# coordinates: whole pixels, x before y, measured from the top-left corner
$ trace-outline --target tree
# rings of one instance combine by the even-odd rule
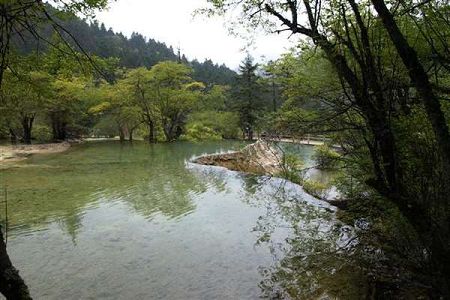
[[[2,81],[4,71],[9,67],[9,58],[12,38],[16,36],[22,37],[26,32],[33,37],[53,46],[49,40],[43,37],[37,28],[43,24],[49,24],[57,33],[61,37],[65,36],[72,40],[75,44],[79,45],[70,32],[62,26],[54,15],[55,11],[50,5],[46,4],[39,0],[34,0],[25,2],[21,1],[16,1],[2,0],[0,3],[0,34],[1,38],[0,51],[0,88]],[[65,1],[57,0],[52,3],[58,8],[65,13],[76,13],[87,16],[92,16],[96,10],[105,8],[108,2],[107,0],[77,0]],[[78,49],[83,52],[82,48]],[[88,59],[87,53],[84,52]],[[67,39],[63,40],[67,43]]]
[[[288,31],[307,38],[306,42],[319,49],[319,55],[323,54],[333,68],[341,89],[331,101],[322,101],[320,93],[315,99],[332,105],[333,114],[325,114],[322,119],[330,131],[339,126],[345,139],[339,139],[351,157],[370,162],[371,166],[361,163],[361,170],[366,184],[395,203],[420,235],[421,242],[430,255],[426,260],[429,265],[429,273],[439,270],[443,274],[448,274],[448,242],[450,238],[448,228],[448,193],[446,181],[448,153],[448,114],[433,90],[433,86],[443,86],[439,79],[448,77],[448,41],[445,34],[432,24],[438,19],[440,24],[448,24],[444,17],[438,17],[439,13],[429,13],[439,11],[441,16],[446,16],[447,1],[410,1],[393,3],[389,12],[382,1],[359,1],[349,0],[327,1],[292,0],[282,1],[250,1],[208,1],[211,5],[209,12],[226,13],[228,9],[237,7],[243,13],[239,21],[246,20],[250,27],[261,26],[272,32]],[[448,281],[434,275],[432,286],[443,294],[448,293]],[[411,174],[418,174],[418,168],[426,174],[433,174],[433,182],[422,178],[421,184]],[[421,141],[420,150],[405,142],[411,134]],[[421,45],[421,61],[410,45]],[[417,185],[430,192],[418,198]],[[423,124],[420,130],[412,124],[413,119]],[[302,126],[303,130],[317,130],[316,126]],[[424,64],[435,73],[427,73]],[[433,151],[437,146],[439,150],[437,157]],[[409,34],[406,38],[398,28]],[[429,128],[434,132],[430,139]],[[421,136],[426,136],[429,140],[422,140]],[[436,189],[440,191],[429,194]],[[417,101],[416,93],[421,101]],[[394,12],[397,19],[393,19]]]
[[[257,75],[258,65],[253,62],[253,58],[248,54],[239,67],[239,74],[237,78],[237,90],[235,94],[235,109],[239,112],[241,129],[248,140],[252,141],[254,137],[254,129],[255,123],[258,117],[256,113],[262,109],[261,104],[261,90],[258,82],[259,76]]]
[[[121,91],[132,94],[132,103],[138,107],[139,107],[142,121],[148,126],[148,141],[152,143],[156,142],[157,115],[156,102],[153,93],[154,93],[151,89],[151,82],[153,78],[153,74],[150,70],[141,67],[141,68],[134,69],[127,73],[123,80],[119,81],[118,85],[123,87]]]
[[[123,81],[115,85],[104,84],[97,89],[96,98],[101,99],[102,102],[89,109],[89,113],[100,115],[104,118],[107,116],[111,116],[114,121],[120,140],[124,141],[127,134],[130,142],[133,141],[133,133],[142,122],[140,107],[135,104],[129,94],[129,89],[123,85]]]
[[[450,168],[450,132],[438,98],[433,90],[429,77],[424,68],[415,50],[410,45],[398,26],[393,16],[383,0],[371,0],[374,6],[385,27],[404,64],[408,70],[409,76],[424,104],[427,114],[429,120],[432,125],[434,133],[440,149],[441,155],[446,165],[446,169]],[[414,6],[414,0],[412,5],[405,8],[408,10]]]
[[[191,70],[188,66],[175,62],[167,61],[156,64],[151,70],[152,78],[150,82],[152,97],[155,101],[156,106],[159,114],[159,118],[166,140],[170,142],[178,139],[183,132],[187,119],[188,114],[193,110],[197,102],[201,96],[201,92],[204,88],[203,83],[193,81],[190,76]]]
[[[9,113],[11,118],[16,118],[22,127],[22,141],[27,144],[31,144],[33,124],[39,112],[41,112],[46,100],[50,97],[51,91],[48,86],[52,84],[52,79],[47,73],[40,71],[35,71],[40,68],[36,64],[36,56],[30,56],[19,60],[17,59],[14,65],[13,72],[9,71],[4,74],[4,84],[2,88],[3,105],[5,110]],[[16,135],[10,127],[10,131],[13,136]]]
[[[49,99],[46,103],[45,109],[49,120],[53,135],[53,139],[56,141],[63,141],[71,136],[76,137],[81,135],[84,131],[79,121],[86,115],[89,104],[85,104],[86,91],[87,91],[89,83],[89,79],[82,77],[72,77],[68,78],[60,77],[54,80],[52,87],[54,91],[54,96]]]

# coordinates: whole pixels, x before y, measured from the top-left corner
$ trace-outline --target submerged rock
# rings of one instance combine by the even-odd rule
[[[281,171],[282,154],[268,142],[259,139],[256,143],[248,145],[240,151],[228,153],[207,155],[196,158],[193,162],[205,165],[221,166],[232,170],[250,173],[274,175]]]

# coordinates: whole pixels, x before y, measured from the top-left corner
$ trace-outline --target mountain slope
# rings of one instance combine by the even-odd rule
[[[116,33],[111,29],[107,30],[104,25],[94,21],[89,24],[85,21],[75,16],[69,16],[65,15],[61,16],[60,12],[55,11],[60,23],[66,30],[72,34],[83,49],[87,52],[104,58],[111,57],[116,57],[120,59],[120,65],[129,68],[134,68],[143,66],[150,67],[161,61],[168,60],[180,60],[192,67],[194,71],[193,76],[195,80],[201,81],[207,84],[231,84],[236,74],[230,69],[224,65],[214,64],[211,60],[207,60],[200,62],[196,60],[190,61],[183,55],[179,58],[172,47],[152,39],[147,39],[142,35],[138,33],[133,33],[129,38],[120,33]],[[16,49],[23,53],[29,53],[38,47],[43,48],[47,48],[46,42],[38,42],[31,36],[24,39],[16,37],[13,44]],[[53,29],[49,26],[39,29],[40,35],[46,40],[51,40],[53,33]]]

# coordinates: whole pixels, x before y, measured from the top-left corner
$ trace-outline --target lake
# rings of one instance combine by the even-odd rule
[[[305,193],[299,186],[277,178],[244,174],[217,167],[203,166],[190,163],[190,158],[203,154],[237,149],[244,144],[238,142],[178,143],[149,145],[143,142],[121,144],[117,142],[90,142],[74,146],[64,154],[36,155],[1,171],[2,186],[6,186],[8,194],[8,250],[15,266],[19,269],[35,299],[246,299],[271,298],[326,299],[330,298],[359,299],[364,289],[351,259],[347,259],[346,247],[353,234],[353,229],[337,221],[335,208]],[[297,146],[296,150],[305,161],[310,161],[313,150],[311,146]],[[1,220],[6,215],[1,207]]]

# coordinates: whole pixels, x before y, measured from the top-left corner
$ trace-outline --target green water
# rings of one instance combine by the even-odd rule
[[[199,166],[188,162],[193,156],[238,148],[242,144],[234,142],[220,142],[196,144],[184,143],[149,145],[145,143],[121,144],[117,142],[99,142],[78,145],[63,154],[35,155],[26,161],[1,170],[2,186],[7,186],[9,227],[8,252],[27,283],[35,299],[206,299],[311,298],[327,295],[344,299],[357,299],[362,288],[352,283],[355,276],[347,260],[341,259],[343,250],[338,248],[349,238],[351,229],[335,221],[335,208],[304,193],[300,187],[276,178],[250,176],[216,167]],[[306,159],[313,151],[308,146],[300,149]],[[1,219],[5,219],[2,208]]]

